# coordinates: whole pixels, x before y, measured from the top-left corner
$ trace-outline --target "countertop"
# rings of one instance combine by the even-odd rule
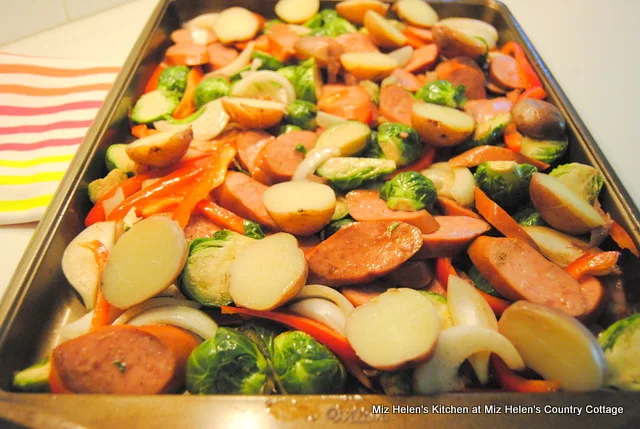
[[[640,168],[636,165],[640,155],[640,145],[636,144],[637,134],[633,124],[637,123],[635,101],[640,99],[640,87],[637,76],[640,65],[640,57],[636,54],[640,31],[636,21],[640,13],[640,0],[612,0],[606,3],[596,0],[502,0],[511,10],[567,95],[636,203],[640,205],[640,182]],[[113,65],[122,65],[158,0],[138,0],[133,2],[1,47],[0,51],[20,54],[61,57],[91,61]],[[1,297],[34,231],[36,224],[0,227],[0,295]]]

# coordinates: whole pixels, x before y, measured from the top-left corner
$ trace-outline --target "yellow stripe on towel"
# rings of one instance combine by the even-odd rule
[[[75,154],[69,154],[67,155],[51,156],[47,156],[38,158],[23,160],[4,160],[0,159],[0,167],[19,168],[25,168],[51,163],[55,163],[68,162],[72,160]]]
[[[0,212],[20,211],[24,211],[48,205],[53,195],[49,194],[50,195],[46,195],[35,197],[30,199],[9,201],[0,201]]]
[[[0,176],[0,185],[18,185],[36,183],[42,182],[59,181],[63,178],[65,172],[47,172],[26,176]]]

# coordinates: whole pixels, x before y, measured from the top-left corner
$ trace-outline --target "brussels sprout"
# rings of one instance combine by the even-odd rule
[[[187,360],[186,371],[186,387],[189,392],[195,394],[259,394],[266,393],[269,382],[268,375],[269,371],[267,361],[255,343],[241,332],[219,326],[214,337],[204,342],[194,349]]]
[[[372,143],[368,152],[369,156],[375,158],[385,158],[395,161],[398,167],[406,166],[418,160],[422,154],[423,148],[417,133],[412,127],[398,123],[388,122],[383,124],[378,128],[377,139]]]
[[[507,126],[511,121],[511,114],[505,114],[499,115],[489,120],[478,125],[475,130],[472,143],[474,146],[487,145],[491,145],[502,139],[505,130]]]
[[[316,103],[320,95],[322,87],[322,78],[314,58],[310,58],[297,66],[288,66],[280,69],[277,71],[287,78],[292,84],[295,90],[298,99],[307,101],[311,103]]]
[[[493,287],[489,282],[479,271],[475,266],[471,266],[468,272],[468,276],[473,282],[476,288],[486,293],[499,298],[503,298]]]
[[[351,224],[357,222],[350,217],[345,217],[345,218],[330,222],[327,226],[323,229],[321,237],[323,240],[328,238],[337,232],[342,228]]]
[[[608,372],[607,375],[607,384],[625,390],[629,390],[640,391],[640,365],[637,364],[640,360],[640,314],[634,314],[634,315],[616,322],[603,332],[599,337],[599,342],[603,349],[607,363]]]
[[[552,163],[562,156],[568,147],[568,140],[561,141],[543,140],[535,140],[523,135],[520,153],[529,157],[546,163]]]
[[[302,128],[298,126],[289,124],[285,124],[280,127],[279,131],[279,135],[287,134],[288,133],[294,131],[302,131]]]
[[[292,394],[320,394],[343,393],[346,382],[346,372],[344,367],[332,352],[309,335],[300,331],[288,331],[277,336],[273,342],[272,359],[278,380],[286,392]]]
[[[336,37],[342,34],[356,32],[357,28],[347,20],[339,16],[335,10],[329,9],[324,9],[307,21],[304,25],[306,27],[312,29],[311,36],[323,36]]]
[[[360,187],[363,183],[377,179],[396,170],[396,164],[393,160],[350,157],[336,157],[328,160],[319,167],[316,172],[320,176],[326,178],[335,187],[344,191],[354,189]]]
[[[525,226],[547,226],[546,222],[543,220],[541,215],[536,210],[532,205],[527,205],[521,209],[516,212],[513,217],[520,225]]]
[[[287,123],[295,125],[305,130],[315,130],[316,126],[315,120],[317,112],[317,108],[315,104],[304,100],[296,100],[290,103],[285,112],[285,120]]]
[[[244,228],[244,235],[250,238],[259,240],[265,237],[265,235],[261,227],[258,223],[253,222],[249,220],[244,220],[243,224]]]
[[[595,168],[581,163],[571,163],[559,166],[550,172],[549,175],[556,178],[582,197],[592,205],[598,197],[604,183],[604,178]]]
[[[158,89],[164,89],[168,91],[172,91],[177,93],[181,96],[183,95],[187,84],[187,77],[189,72],[189,68],[185,66],[170,66],[163,70],[158,78]]]
[[[190,245],[188,258],[180,278],[180,285],[183,292],[190,298],[206,306],[218,306],[231,304],[232,300],[229,291],[229,276],[231,265],[238,253],[254,240],[231,231],[224,230],[216,232],[212,238],[199,238],[192,241]]]
[[[481,164],[477,169],[474,175],[477,185],[483,191],[494,201],[502,207],[506,209],[517,207],[521,203],[528,197],[529,184],[532,174],[537,171],[536,167],[529,164],[519,164],[513,161],[489,161]]]
[[[127,156],[126,151],[127,144],[112,144],[107,149],[105,155],[105,160],[106,168],[110,171],[116,169],[120,169],[126,171],[129,176],[134,176],[136,169],[136,163]]]
[[[368,80],[359,81],[359,85],[363,87],[367,92],[369,96],[376,106],[379,105],[379,98],[380,88],[375,82]]]
[[[44,393],[50,391],[49,378],[51,366],[48,358],[46,358],[40,362],[14,374],[13,383],[13,387],[21,391],[28,392],[40,392]]]
[[[270,70],[275,71],[285,66],[283,63],[275,57],[269,54],[257,50],[252,52],[252,58],[261,60],[260,70]]]
[[[128,176],[126,171],[117,168],[112,170],[103,178],[96,179],[88,184],[88,194],[91,201],[94,204],[121,183],[127,180]]]
[[[436,310],[440,318],[441,324],[440,329],[443,330],[449,328],[453,326],[453,321],[450,312],[447,299],[446,297],[440,294],[434,292],[424,291],[419,291],[428,298]]]
[[[131,121],[138,123],[150,123],[162,119],[166,116],[171,115],[180,102],[181,95],[175,92],[162,89],[158,89],[142,95],[137,101],[132,110],[131,115]]]
[[[431,209],[437,198],[437,191],[432,181],[420,173],[412,171],[408,171],[399,173],[393,178],[385,183],[381,190],[380,197],[387,202],[387,206],[393,210],[414,211],[420,210],[424,208]]]
[[[379,376],[379,381],[385,395],[394,396],[408,396],[413,394],[413,370],[407,369],[387,372],[381,372]]]
[[[198,108],[216,99],[229,95],[231,90],[231,85],[224,77],[210,77],[203,80],[197,85],[194,96],[194,102],[196,107]]]
[[[336,207],[332,216],[331,221],[341,220],[349,215],[348,205],[345,197],[341,196],[336,196]]]
[[[459,85],[457,86],[446,80],[438,80],[426,84],[419,89],[415,94],[415,98],[426,102],[454,108],[460,108],[468,101],[464,95],[465,91],[465,85]]]

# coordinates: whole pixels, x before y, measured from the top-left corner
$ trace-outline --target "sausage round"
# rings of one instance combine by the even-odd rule
[[[301,145],[308,151],[314,148],[317,138],[316,133],[309,131],[291,131],[291,132],[281,135],[276,139],[269,142],[265,147],[261,155],[261,165],[267,175],[272,182],[277,183],[291,180],[297,168],[305,157],[304,153],[295,148]]]
[[[465,85],[465,96],[470,100],[486,98],[485,77],[483,72],[473,59],[466,57],[457,57],[441,63],[435,68],[439,79],[447,80],[455,85]]]
[[[423,234],[423,244],[421,250],[416,254],[415,258],[426,259],[444,257],[452,257],[456,255],[466,247],[470,242],[490,229],[490,225],[483,220],[467,216],[436,216],[435,219],[441,227],[438,230],[429,234]]]
[[[516,61],[513,57],[506,55],[496,55],[491,59],[489,69],[489,76],[493,83],[502,88],[513,89],[526,88],[526,83],[522,78]]]
[[[257,130],[247,130],[238,134],[236,142],[238,153],[238,160],[242,166],[250,173],[252,178],[268,186],[271,182],[263,167],[263,150],[269,142],[276,139],[272,136],[265,132]]]
[[[167,49],[166,54],[165,53],[167,59],[171,64],[176,65],[193,66],[202,65],[208,62],[210,58],[209,53],[206,46],[200,45],[193,43],[179,43],[173,45]]]

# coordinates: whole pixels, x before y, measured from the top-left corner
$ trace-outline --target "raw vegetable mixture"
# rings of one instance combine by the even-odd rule
[[[68,246],[62,258],[62,271],[88,311],[85,316],[59,329],[60,340],[44,361],[15,374],[15,389],[64,393],[319,394],[380,391],[390,395],[429,394],[483,387],[517,392],[590,391],[606,387],[640,390],[640,316],[629,314],[622,295],[608,286],[620,281],[618,258],[640,256],[628,233],[600,208],[598,198],[605,179],[593,166],[567,162],[567,125],[560,110],[545,100],[548,95],[521,47],[514,41],[499,45],[497,30],[488,23],[463,17],[443,19],[424,1],[347,0],[322,11],[318,0],[279,0],[272,21],[240,6],[196,17],[171,35],[173,42],[130,112],[132,143],[111,145],[106,152],[107,175],[89,184],[88,196],[94,204],[86,219],[86,228]]]

